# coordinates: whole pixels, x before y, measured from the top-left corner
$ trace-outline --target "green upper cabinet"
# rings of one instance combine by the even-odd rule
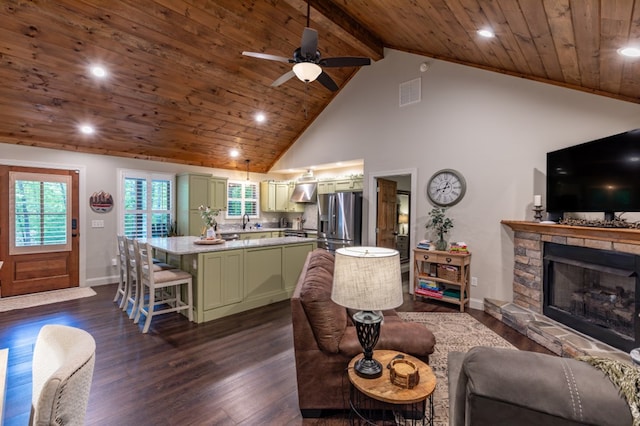
[[[276,197],[275,193],[276,189],[275,182],[267,181],[261,182],[260,195],[260,207],[263,212],[276,212],[276,207],[275,203]]]
[[[227,211],[227,179],[218,177],[212,177],[209,182],[209,196],[210,208],[217,209]]]
[[[287,212],[289,207],[289,188],[287,183],[279,182],[275,184],[276,189],[275,190],[275,204],[276,210],[274,211],[281,212]]]
[[[355,192],[363,190],[363,177],[355,177],[352,178],[337,180],[334,182],[335,186],[335,192],[346,192],[353,191]]]
[[[333,181],[321,181],[323,182],[318,182],[317,191],[318,194],[328,194],[335,193],[335,182]]]
[[[176,219],[179,233],[185,235],[200,236],[204,225],[198,210],[199,206],[208,206],[215,209],[226,210],[226,203],[227,199],[226,190],[227,178],[212,177],[210,174],[188,173],[177,175],[177,190]]]
[[[264,181],[261,182],[260,203],[261,210],[264,212],[304,212],[304,205],[299,203],[291,202],[290,200],[295,184],[288,182]]]

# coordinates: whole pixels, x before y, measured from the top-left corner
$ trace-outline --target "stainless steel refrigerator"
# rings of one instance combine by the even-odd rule
[[[333,252],[338,248],[350,246],[361,246],[362,224],[362,192],[339,192],[331,194],[318,194],[318,246]]]

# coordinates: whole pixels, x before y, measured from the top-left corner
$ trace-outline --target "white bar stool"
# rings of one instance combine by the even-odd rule
[[[136,258],[140,280],[138,308],[134,323],[138,323],[141,315],[146,315],[146,320],[142,332],[147,333],[153,317],[160,314],[187,310],[189,321],[193,322],[193,306],[192,277],[190,273],[177,269],[169,269],[154,271],[154,267],[151,246],[147,243],[140,243],[134,239]],[[187,294],[187,303],[181,301],[181,294],[182,286],[186,286]],[[168,290],[170,288],[174,288],[170,295],[162,291],[160,299],[156,300],[156,290]],[[155,304],[169,304],[169,308],[156,310]],[[148,299],[146,294],[148,288]]]

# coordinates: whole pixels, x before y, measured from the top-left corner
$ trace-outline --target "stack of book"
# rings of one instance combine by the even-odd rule
[[[426,250],[430,250],[431,244],[432,243],[428,240],[422,240],[417,244],[417,248],[420,249]]]
[[[417,288],[415,290],[416,294],[426,296],[437,298],[442,298],[444,289],[441,285],[431,280],[419,279]]]
[[[462,242],[452,242],[450,245],[449,251],[452,253],[468,253],[468,249],[466,243]]]

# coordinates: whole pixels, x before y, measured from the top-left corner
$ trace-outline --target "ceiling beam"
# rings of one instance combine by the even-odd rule
[[[306,1],[294,0],[284,0],[293,7],[299,8],[301,4],[304,5],[306,15],[306,2],[320,14],[343,30],[346,34],[350,36],[368,52],[368,56],[375,60],[379,60],[384,58],[384,46],[380,38],[361,24],[354,18],[330,0],[310,0]]]

